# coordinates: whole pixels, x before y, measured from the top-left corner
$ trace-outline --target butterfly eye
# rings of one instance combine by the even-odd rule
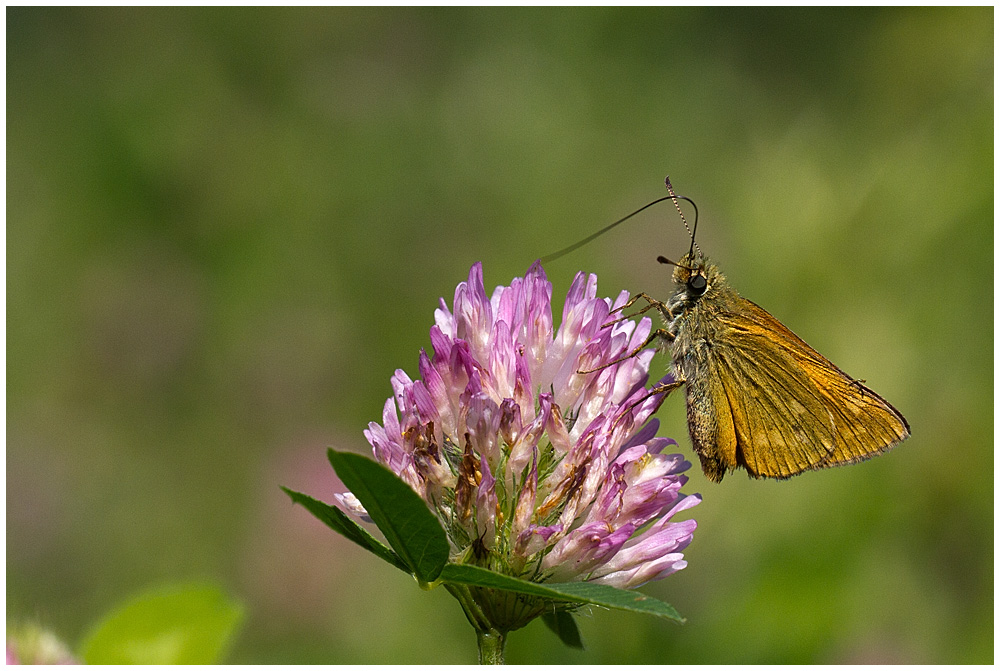
[[[702,275],[692,275],[686,284],[690,293],[696,296],[704,294],[707,288],[707,279]]]

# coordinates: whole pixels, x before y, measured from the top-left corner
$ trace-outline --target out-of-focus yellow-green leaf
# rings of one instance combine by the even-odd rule
[[[184,585],[145,592],[131,599],[115,610],[99,624],[84,644],[82,656],[86,664],[208,664],[219,663],[243,617],[243,608],[216,587],[205,585]]]

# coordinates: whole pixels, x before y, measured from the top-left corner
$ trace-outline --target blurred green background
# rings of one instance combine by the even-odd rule
[[[369,452],[361,429],[379,417],[396,367],[414,374],[440,296],[449,300],[474,261],[483,261],[488,289],[524,272],[529,264],[661,195],[664,175],[701,208],[699,242],[739,290],[907,414],[914,436],[893,452],[861,465],[764,483],[734,473],[718,486],[693,471],[687,490],[704,494],[687,569],[643,590],[675,605],[689,620],[683,627],[630,613],[595,611],[580,620],[587,651],[567,650],[539,622],[511,635],[507,661],[521,663],[930,663],[993,662],[993,9],[63,9],[7,8],[7,618],[40,620],[73,645],[113,604],[150,585],[187,579],[212,580],[246,605],[247,619],[228,660],[246,663],[463,663],[475,661],[475,639],[458,606],[442,589],[428,593],[291,505],[279,483],[329,501],[340,486],[325,460],[326,446]],[[575,271],[597,272],[601,295],[644,290],[664,297],[670,276],[654,257],[683,255],[686,236],[667,204],[548,266],[558,310]],[[680,396],[661,409],[664,430],[691,459]]]

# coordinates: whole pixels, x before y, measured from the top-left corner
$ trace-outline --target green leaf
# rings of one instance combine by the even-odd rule
[[[356,454],[335,451],[330,449],[327,456],[341,480],[359,500],[392,547],[413,574],[424,583],[434,582],[448,559],[450,548],[444,530],[425,502],[404,482],[382,465]]]
[[[620,589],[606,585],[583,582],[557,583],[534,583],[503,575],[483,568],[470,565],[446,564],[440,575],[440,581],[445,582],[504,590],[573,603],[583,603],[623,610],[649,614],[681,622],[685,621],[673,607],[652,597],[637,592]]]
[[[207,585],[182,585],[145,592],[125,602],[99,623],[83,645],[82,658],[88,664],[218,664],[243,616],[243,608],[215,587]]]
[[[572,613],[565,611],[558,611],[556,612],[548,612],[542,615],[541,618],[548,628],[554,632],[565,645],[582,650],[584,647],[577,625]]]
[[[317,518],[331,528],[362,547],[403,571],[407,573],[412,573],[405,563],[390,549],[375,538],[338,508],[314,499],[301,493],[282,487],[285,492],[290,496],[293,502],[301,505]]]

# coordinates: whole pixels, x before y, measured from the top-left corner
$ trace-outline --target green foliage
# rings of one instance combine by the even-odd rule
[[[243,617],[243,608],[215,587],[204,585],[184,585],[150,591],[131,598],[99,623],[83,644],[82,657],[86,664],[213,664],[221,662]]]
[[[328,453],[329,460],[343,482],[359,500],[392,547],[417,579],[424,583],[432,582],[437,578],[448,558],[449,546],[444,530],[421,498],[394,474],[382,465],[356,454],[337,452],[331,449]]]
[[[346,486],[355,494],[396,552],[390,551],[337,509],[283,487],[290,497],[330,527],[387,562],[412,573],[424,584],[435,582],[508,591],[551,600],[558,604],[591,605],[652,615],[681,622],[682,618],[672,606],[646,595],[605,585],[581,582],[563,583],[535,583],[497,573],[477,566],[448,563],[449,546],[445,532],[424,501],[402,480],[382,465],[359,455],[332,450],[328,451],[329,461]],[[579,634],[570,615],[564,612],[565,617],[549,618],[546,622],[567,646],[582,647]]]
[[[301,493],[282,487],[292,500],[304,507],[317,518],[339,533],[391,564],[408,573],[413,571],[394,552],[376,539],[338,508],[321,502]]]
[[[447,564],[440,575],[443,582],[511,591],[564,602],[586,604],[653,615],[682,622],[684,621],[672,606],[656,599],[637,592],[615,588],[607,585],[583,582],[559,583],[533,583],[496,573],[483,568],[469,565]]]
[[[555,633],[564,644],[571,648],[583,649],[584,647],[580,633],[573,615],[569,612],[561,610],[554,612],[549,612],[542,615],[541,619],[549,629]]]

